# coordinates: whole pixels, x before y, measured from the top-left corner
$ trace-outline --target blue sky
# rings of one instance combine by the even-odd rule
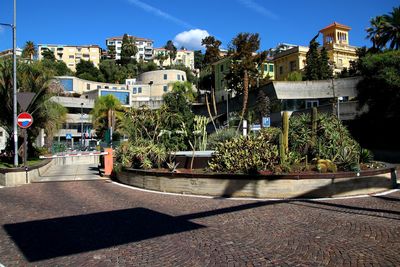
[[[350,44],[357,46],[370,46],[370,42],[365,39],[365,30],[369,25],[369,21],[372,17],[390,12],[394,6],[398,6],[400,2],[393,0],[337,0],[333,1],[321,0],[290,0],[280,1],[258,0],[194,0],[190,1],[174,0],[73,0],[64,1],[44,0],[28,1],[17,0],[17,45],[22,48],[26,41],[30,40],[37,44],[66,44],[73,45],[98,44],[105,49],[105,38],[115,36],[119,36],[125,33],[154,40],[155,47],[161,47],[169,40],[173,40],[180,46],[192,49],[198,48],[199,42],[207,34],[215,36],[222,41],[223,47],[227,47],[230,41],[240,32],[246,32],[259,33],[261,38],[261,49],[265,50],[273,47],[282,42],[303,45],[307,45],[309,41],[319,30],[335,21],[350,26]],[[0,23],[12,23],[13,5],[13,0],[0,0]],[[11,30],[6,27],[0,27],[0,51],[12,47],[12,37]]]

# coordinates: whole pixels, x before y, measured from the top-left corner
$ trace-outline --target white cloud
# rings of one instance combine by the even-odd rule
[[[167,13],[159,9],[141,1],[137,0],[127,0],[131,3],[146,11],[147,12],[159,17],[163,18],[170,21],[174,22],[174,23],[184,27],[185,28],[194,28],[194,26]]]
[[[237,1],[245,6],[250,9],[251,9],[256,12],[261,14],[262,15],[270,18],[275,20],[278,19],[278,16],[269,10],[260,5],[253,0],[237,0]]]
[[[183,46],[188,49],[194,50],[198,50],[203,48],[201,45],[201,40],[210,35],[206,30],[196,29],[190,29],[192,30],[182,32],[176,35],[174,39],[174,41],[179,49],[182,45]]]

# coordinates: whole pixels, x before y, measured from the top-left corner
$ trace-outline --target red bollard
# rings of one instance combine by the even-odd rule
[[[112,172],[113,168],[113,149],[111,148],[104,148],[104,152],[108,152],[108,154],[106,155],[104,155],[104,175],[106,176],[110,176]]]

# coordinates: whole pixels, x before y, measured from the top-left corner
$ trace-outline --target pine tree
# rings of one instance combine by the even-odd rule
[[[307,80],[318,80],[320,77],[320,61],[321,61],[319,52],[318,51],[319,44],[316,40],[316,38],[320,35],[318,34],[310,41],[309,48],[309,49],[306,55],[306,65],[304,69],[305,71],[304,79]]]
[[[333,72],[332,68],[329,63],[329,56],[324,46],[321,50],[320,55],[320,75],[319,79],[322,80],[331,79],[333,76]]]

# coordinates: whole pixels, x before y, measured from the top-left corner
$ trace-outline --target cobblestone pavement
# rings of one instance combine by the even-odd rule
[[[400,191],[383,196],[339,200],[291,201],[252,201],[220,199],[211,199],[166,195],[130,189],[105,181],[82,181],[72,182],[40,183],[17,187],[0,189],[0,263],[7,267],[14,266],[400,266]]]

